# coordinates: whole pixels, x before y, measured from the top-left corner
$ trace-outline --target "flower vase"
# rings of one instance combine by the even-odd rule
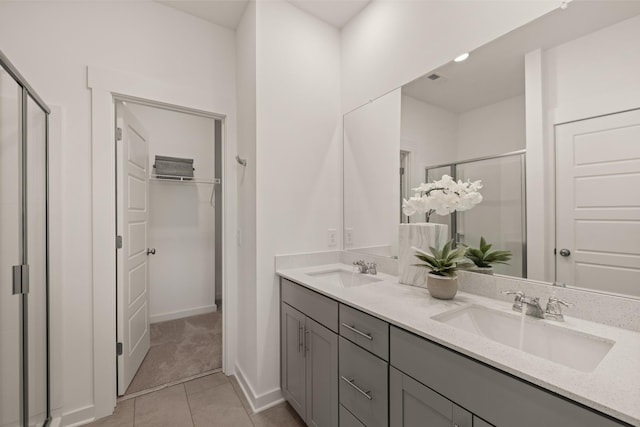
[[[428,223],[414,223],[410,224],[399,224],[398,270],[400,283],[415,286],[426,287],[426,282],[428,270],[427,268],[413,266],[420,262],[415,256],[415,247],[430,254],[429,246],[439,248],[448,240],[448,226],[444,224]]]
[[[426,281],[428,290],[432,297],[444,300],[449,300],[454,298],[458,289],[458,283],[457,276],[442,276],[429,273]]]

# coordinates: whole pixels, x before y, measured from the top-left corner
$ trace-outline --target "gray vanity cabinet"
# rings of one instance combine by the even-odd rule
[[[391,366],[389,376],[389,392],[390,396],[389,405],[391,427],[420,427],[424,426],[435,427],[477,427],[473,422],[472,414],[405,374]]]
[[[298,413],[302,419],[306,419],[306,371],[304,349],[304,340],[303,336],[306,318],[306,316],[293,308],[283,303],[281,305],[281,386],[283,395],[291,405]]]
[[[283,279],[281,289],[281,386],[283,395],[309,427],[338,427],[338,340],[337,329],[338,307],[337,302]],[[309,312],[315,315],[317,319],[310,317]]]
[[[551,426],[576,427],[611,427],[625,425],[617,421],[595,412],[582,406],[457,353],[435,343],[398,328],[392,326],[390,332],[390,361],[391,365],[444,397],[467,409],[477,416],[499,427],[528,427]]]
[[[355,416],[363,424],[368,427],[388,427],[388,363],[340,336],[339,343],[339,370],[340,382],[339,386],[340,404]]]

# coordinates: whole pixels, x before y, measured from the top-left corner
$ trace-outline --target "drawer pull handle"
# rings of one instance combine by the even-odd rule
[[[346,382],[360,393],[365,396],[368,400],[372,400],[371,392],[369,391],[365,391],[363,390],[355,384],[354,379],[349,379],[341,375],[341,379]]]
[[[304,340],[303,333],[303,326],[298,321],[299,326],[298,327],[298,354],[302,349]]]
[[[354,327],[344,323],[341,323],[341,325],[355,333],[361,336],[366,338],[371,341],[373,338],[370,334],[363,332]]]

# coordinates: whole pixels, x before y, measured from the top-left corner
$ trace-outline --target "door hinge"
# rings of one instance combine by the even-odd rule
[[[116,141],[121,141],[122,139],[122,128],[118,127],[116,129]]]
[[[29,291],[29,265],[17,265],[12,267],[13,294],[27,294]]]
[[[121,235],[117,235],[116,238],[116,247],[117,249],[121,249],[123,246],[123,242],[122,237]]]
[[[121,342],[117,342],[116,345],[116,352],[117,356],[121,356],[123,353],[123,344]]]

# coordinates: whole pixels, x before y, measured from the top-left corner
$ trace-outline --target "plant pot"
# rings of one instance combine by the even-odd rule
[[[469,271],[482,274],[493,275],[493,267],[475,267],[469,270]]]
[[[427,288],[432,297],[445,300],[449,300],[454,298],[458,289],[458,283],[457,276],[449,277],[451,276],[440,276],[429,273],[427,279]]]

